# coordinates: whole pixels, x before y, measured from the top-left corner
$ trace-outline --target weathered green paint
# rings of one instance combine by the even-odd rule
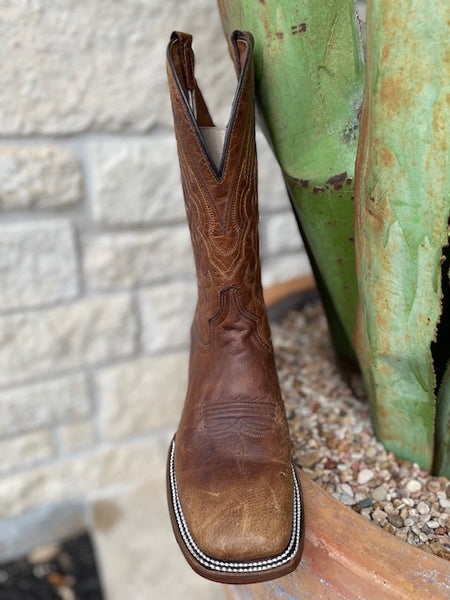
[[[433,456],[433,432],[435,397],[435,379],[430,348],[440,316],[441,277],[440,264],[442,249],[448,238],[447,226],[450,210],[448,187],[447,143],[448,61],[444,51],[447,47],[446,3],[438,0],[425,3],[406,0],[367,0],[367,69],[365,99],[356,174],[355,236],[360,297],[359,330],[359,355],[371,401],[377,434],[387,447],[399,456],[418,462],[423,468],[430,469]]]
[[[357,299],[357,289],[354,247],[353,200],[354,193],[353,181],[348,177],[343,178],[342,188],[337,189],[331,184],[326,184],[319,187],[306,188],[297,180],[285,175],[288,190],[293,205],[300,220],[305,246],[307,247],[327,314],[330,329],[338,356],[353,359],[353,351],[350,344],[355,323]],[[335,333],[336,318],[341,331]],[[328,307],[325,297],[329,297],[330,301]]]
[[[264,119],[267,135],[283,170],[292,203],[300,220],[305,241],[322,279],[323,291],[328,294],[335,310],[333,314],[328,310],[329,321],[339,318],[339,328],[333,328],[335,345],[344,355],[351,353],[351,346],[340,336],[343,332],[351,339],[355,320],[357,295],[353,235],[353,178],[359,126],[359,111],[362,100],[363,74],[359,32],[353,0],[332,0],[325,2],[310,0],[219,0],[219,6],[227,36],[234,28],[252,31],[255,39],[255,66],[257,98]]]
[[[440,265],[443,246],[447,244],[450,207],[448,171],[448,59],[446,40],[446,5],[440,0],[432,0],[426,5],[408,0],[367,0],[367,72],[363,128],[358,155],[355,230],[353,234],[353,177],[362,81],[360,46],[352,0],[317,2],[310,0],[218,0],[227,35],[234,29],[248,29],[254,34],[257,95],[268,136],[284,172],[286,183],[322,294],[337,352],[347,358],[352,354],[348,342],[352,335],[369,392],[377,435],[395,453],[430,469],[433,460],[435,385],[431,349],[440,317],[441,274]],[[450,459],[450,374],[446,372],[438,397],[435,468],[448,474]],[[357,296],[354,237],[356,242],[360,303],[356,312]]]

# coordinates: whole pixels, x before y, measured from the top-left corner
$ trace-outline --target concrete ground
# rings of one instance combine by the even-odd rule
[[[205,580],[192,571],[185,561],[173,535],[166,505],[165,480],[158,479],[146,483],[141,487],[112,499],[111,497],[97,500],[94,504],[93,534],[108,600],[140,599],[151,600],[226,600],[224,586]]]

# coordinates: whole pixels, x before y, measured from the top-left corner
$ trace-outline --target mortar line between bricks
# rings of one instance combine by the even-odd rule
[[[131,304],[133,308],[135,314],[136,330],[135,338],[136,348],[139,355],[144,355],[143,334],[143,326],[141,310],[141,302],[139,298],[139,290],[133,290],[131,294]]]
[[[83,260],[82,249],[79,230],[72,223],[73,231],[73,237],[75,253],[76,278],[78,293],[76,297],[77,299],[84,298],[86,294],[86,289],[84,273],[83,264]]]
[[[0,144],[8,144],[15,146],[50,144],[69,146],[72,141],[85,141],[90,142],[100,140],[109,140],[132,139],[145,140],[151,137],[162,137],[168,134],[174,137],[174,131],[173,126],[159,124],[147,130],[137,131],[126,130],[118,131],[108,131],[104,130],[92,131],[75,131],[57,134],[45,133],[46,132],[37,133],[9,135],[0,134]]]
[[[52,311],[59,308],[63,309],[78,305],[83,302],[99,298],[109,297],[112,300],[122,297],[129,297],[130,288],[113,288],[115,289],[97,290],[88,290],[82,295],[78,295],[71,298],[63,298],[56,300],[51,303],[32,306],[25,306],[4,310],[0,310],[0,320],[3,318],[33,314],[34,313],[38,314]]]
[[[156,429],[143,434],[138,434],[124,438],[120,438],[116,440],[101,440],[98,444],[70,452],[59,455],[55,455],[28,466],[20,467],[16,467],[1,474],[0,477],[4,479],[33,472],[38,469],[59,465],[84,457],[107,451],[125,447],[138,447],[147,443],[153,440],[167,443],[167,448],[174,433],[176,425],[166,427]]]
[[[17,384],[14,384],[5,386],[1,385],[0,388],[0,392],[17,390],[30,385],[36,385],[57,382],[65,379],[69,376],[67,374],[56,373],[52,372],[51,374],[44,374],[40,376],[38,380],[30,384],[21,382]],[[84,364],[75,368],[69,375],[70,376],[82,375],[86,375],[86,368]]]
[[[66,423],[60,423],[54,422],[49,425],[48,430],[50,434],[52,441],[55,453],[54,458],[63,454],[62,440],[60,434],[60,426]]]
[[[73,297],[56,300],[51,303],[32,306],[25,306],[4,310],[0,310],[0,318],[14,316],[19,316],[23,314],[38,313],[52,310],[57,308],[70,307],[86,300],[87,301],[92,299],[109,297],[112,299],[125,296],[129,296],[134,292],[145,291],[157,287],[174,285],[180,283],[189,283],[196,284],[193,273],[189,274],[173,277],[159,278],[149,282],[140,283],[127,287],[117,287],[113,286],[103,289],[88,288],[81,294]]]
[[[101,236],[104,234],[135,234],[150,233],[162,229],[187,228],[186,218],[184,216],[171,219],[164,219],[152,218],[152,222],[148,221],[121,224],[107,223],[96,221],[93,215],[85,214],[87,207],[81,207],[81,202],[79,207],[64,206],[59,208],[52,208],[26,209],[22,210],[14,209],[0,209],[0,224],[6,224],[27,223],[39,223],[43,222],[48,223],[52,220],[59,221],[66,221],[70,219],[75,225],[81,225],[87,237],[94,235]]]
[[[89,420],[92,415],[90,412],[89,414],[81,416],[77,416],[70,418],[64,418],[52,421],[35,426],[35,425],[25,429],[19,428],[15,428],[10,432],[0,434],[0,441],[10,440],[21,437],[41,431],[45,431],[49,432],[53,441],[53,428],[58,438],[59,434],[58,430],[62,427],[73,425]]]
[[[96,373],[115,367],[128,364],[141,359],[147,359],[168,356],[172,354],[180,354],[188,349],[186,345],[169,348],[166,348],[150,353],[136,355],[135,353],[122,357],[102,361],[92,365],[81,364],[71,368],[62,369],[56,372],[52,371],[53,378],[50,373],[39,374],[35,377],[31,377],[20,380],[20,382],[15,381],[4,384],[0,384],[0,393],[13,390],[18,389],[32,385],[50,381],[54,379],[58,379],[83,372],[90,368]]]
[[[92,234],[98,235],[100,237],[104,234],[135,234],[150,233],[162,229],[187,228],[187,222],[185,217],[179,217],[168,220],[153,218],[152,221],[120,224],[106,223],[102,223],[92,220],[88,231],[86,228],[88,236]]]
[[[86,370],[87,385],[88,393],[88,397],[90,401],[90,405],[91,411],[90,416],[94,429],[94,446],[95,448],[100,444],[102,439],[100,425],[99,395],[96,382],[96,371],[95,367],[91,367]]]

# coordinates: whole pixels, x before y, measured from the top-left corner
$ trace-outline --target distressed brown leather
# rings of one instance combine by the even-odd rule
[[[198,127],[213,124],[194,76],[194,61],[189,34],[174,33],[168,48],[168,76],[185,202],[195,259],[198,281],[198,302],[191,331],[191,350],[188,387],[184,408],[175,439],[175,470],[178,494],[187,525],[198,546],[208,555],[221,560],[259,560],[281,554],[289,543],[293,521],[294,490],[288,429],[275,366],[269,326],[262,294],[259,256],[256,153],[254,131],[254,89],[251,36],[235,31],[231,44],[238,80],[221,169],[217,170],[209,157]],[[188,97],[194,91],[197,103],[197,119],[189,106]]]

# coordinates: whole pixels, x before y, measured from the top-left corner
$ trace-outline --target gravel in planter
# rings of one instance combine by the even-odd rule
[[[445,477],[434,477],[420,469],[418,465],[395,457],[376,440],[371,422],[369,405],[364,397],[361,380],[355,376],[349,386],[344,380],[337,367],[324,316],[320,303],[314,302],[305,305],[300,311],[290,311],[279,324],[271,324],[281,386],[289,422],[295,461],[309,477],[340,501],[395,536],[424,550],[450,560],[450,483]]]

